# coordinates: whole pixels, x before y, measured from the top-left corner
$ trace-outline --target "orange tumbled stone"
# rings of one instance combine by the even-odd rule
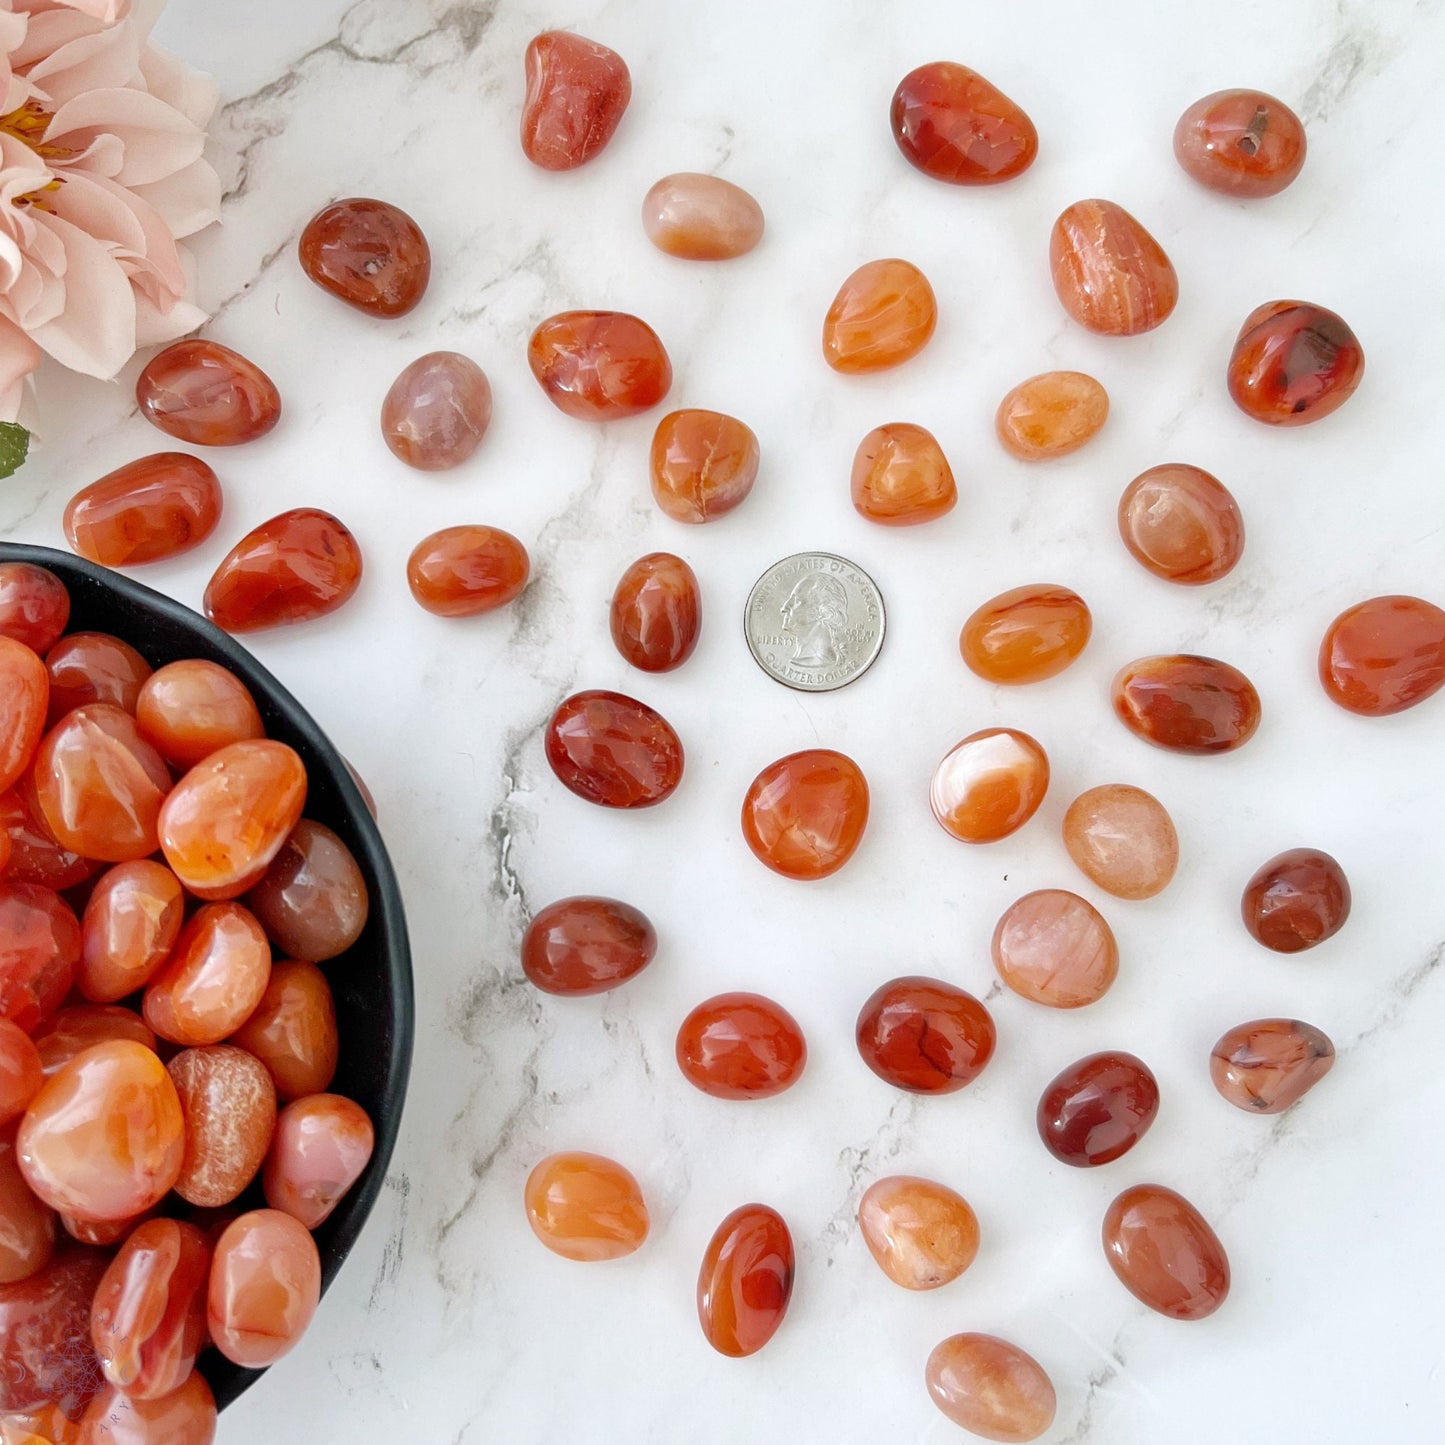
[[[671,553],[657,552],[640,558],[626,569],[613,595],[610,611],[610,631],[616,648],[631,665],[648,672],[666,672],[681,666],[693,653],[701,630],[701,597],[697,577],[687,562]]]
[[[932,337],[937,321],[937,307],[933,290],[924,274],[908,261],[894,258],[871,261],[857,269],[844,281],[827,312],[823,329],[824,360],[836,371],[851,374],[869,373],[896,366],[916,355]]]
[[[1047,1373],[1029,1354],[998,1337],[969,1333],[950,1336],[934,1348],[925,1367],[925,1383],[935,1404],[950,1421],[974,1435],[997,1442],[1027,1442],[1037,1439],[1052,1425],[1057,1409],[1056,1393]]]
[[[742,807],[742,833],[753,854],[770,869],[792,879],[816,880],[837,872],[853,855],[862,839],[869,815],[869,789],[861,769],[846,755],[827,749],[812,749],[789,755],[767,766],[750,785]]]
[[[649,410],[665,398],[672,384],[672,368],[665,348],[654,330],[638,317],[623,312],[578,310],[560,313],[543,321],[533,332],[528,345],[528,361],[534,376],[551,402],[565,414],[583,420],[606,420],[630,416]]]
[[[321,1267],[317,1247],[309,1230],[289,1215],[268,1208],[242,1214],[226,1227],[216,1242],[208,1288],[208,1322],[212,1342],[229,1361],[250,1368],[262,1368],[282,1357],[297,1343],[313,1317],[320,1297]]]
[[[386,202],[365,198],[339,200],[315,215],[304,228],[297,248],[303,270],[318,286],[366,314],[390,318],[406,314],[419,303],[427,287],[431,266],[430,250],[420,227],[407,213]]]
[[[1296,1019],[1271,1018],[1251,1021],[1230,1029],[1214,1044],[1209,1063],[1211,1078],[1222,1098],[1248,1113],[1278,1114],[1294,1104],[1331,1070],[1336,1055],[1332,1042],[1320,1029]]]
[[[256,704],[248,688],[230,670],[203,659],[183,659],[160,668],[143,682],[136,702],[135,715],[140,734],[173,766],[189,768],[230,743],[264,737],[264,726]]]
[[[906,526],[931,521],[949,512],[956,505],[957,491],[953,475],[939,442],[925,428],[909,423],[890,423],[874,429],[860,443],[852,466],[851,493],[854,507],[864,518],[888,526]]]
[[[214,531],[223,510],[222,490],[215,473],[203,460],[184,453],[166,452],[143,457],[105,475],[76,494],[64,509],[63,526],[69,544],[81,556],[107,567],[137,565],[178,555],[200,544]]]
[[[369,915],[369,896],[365,878],[352,852],[333,830],[313,820],[302,817],[272,861],[262,879],[246,894],[246,902],[276,948],[291,957],[321,962],[343,955],[361,936]]]
[[[8,637],[0,636],[0,792],[9,789],[26,772],[45,732],[50,690],[49,675],[40,657],[27,646]]]
[[[889,1279],[905,1289],[919,1291],[939,1288],[961,1275],[975,1259],[979,1244],[979,1227],[975,1213],[965,1199],[950,1188],[930,1180],[911,1176],[892,1176],[877,1180],[863,1193],[858,1209],[860,1232],[872,1256]]]
[[[272,739],[254,739],[227,745],[193,767],[167,796],[158,824],[160,845],[172,870],[192,894],[209,899],[235,898],[258,881],[300,819],[308,783],[302,759],[288,745]]]
[[[80,993],[93,1003],[114,1003],[143,987],[164,961],[179,935],[185,910],[181,884],[166,867],[148,858],[119,864],[104,874],[93,888],[82,918],[82,955],[76,981]]]
[[[143,685],[153,673],[150,665],[136,649],[120,639],[105,633],[83,631],[70,633],[58,641],[46,655],[46,668],[50,679],[49,724],[53,726],[74,709],[93,703],[109,703],[129,714],[135,714]]]
[[[57,1218],[55,1212],[35,1195],[23,1176],[16,1155],[13,1130],[0,1130],[0,1288],[32,1277],[47,1265],[54,1254],[57,1234]],[[0,1440],[9,1445],[4,1429],[3,1417],[0,1417]]]
[[[1179,853],[1178,837],[1169,813],[1157,799],[1142,789],[1129,785],[1107,783],[1080,794],[1068,808],[1063,823],[1063,840],[1071,858],[1094,884],[1118,898],[1137,900],[1155,896],[1169,884],[1177,868]]]
[[[484,371],[468,357],[453,351],[435,351],[419,357],[398,375],[383,400],[380,423],[383,438],[394,456],[411,467],[427,471],[450,470],[468,459],[480,444],[492,417],[492,392]]]
[[[81,929],[73,911],[61,897],[50,888],[0,876],[0,1019],[7,1019],[32,1036],[63,1002],[73,981],[81,951]]]
[[[259,1171],[271,1143],[277,1117],[276,1096],[273,1081],[264,1064],[242,1048],[226,1045],[186,1048],[165,1066],[177,1090],[185,1123],[185,1155],[174,1189],[181,1198],[198,1207],[214,1208],[235,1200]]]
[[[310,620],[333,612],[351,598],[360,582],[363,566],[361,552],[354,536],[335,516],[315,508],[295,508],[270,519],[245,536],[223,560],[205,589],[204,610],[213,622],[231,632],[245,632]]]
[[[540,168],[560,172],[580,166],[603,149],[614,133],[631,98],[630,73],[622,57],[607,47],[567,31],[553,30],[540,33],[529,42],[524,57],[526,88],[521,121],[521,144],[526,157]]]
[[[1183,753],[1202,754],[1232,751],[1247,742],[1257,729],[1261,715],[1260,699],[1251,681],[1228,663],[1196,655],[1166,655],[1138,659],[1118,671],[1112,684],[1112,699],[1116,716],[1137,736],[1159,747]]]
[[[760,454],[757,438],[748,425],[726,414],[700,409],[684,409],[667,414],[659,423],[650,446],[650,474],[652,493],[660,509],[676,521],[698,525],[717,519],[737,507],[751,492],[759,469]]]
[[[1289,427],[1309,424],[1335,411],[1354,393],[1363,377],[1365,361],[1360,342],[1346,322],[1332,310],[1303,301],[1283,300],[1264,304],[1248,315],[1234,344],[1226,375],[1230,396],[1247,415],[1266,424]]]
[[[1024,825],[1038,809],[1049,784],[1049,764],[1044,750],[1030,735],[1010,728],[990,728],[967,736],[945,755],[935,771],[930,790],[930,802],[935,818],[950,835],[969,843],[985,843],[1000,840]]]
[[[642,218],[646,235],[658,249],[678,258],[709,261],[735,258],[755,248],[764,232],[764,214],[755,199],[743,189],[716,176],[694,173],[678,173],[664,177],[653,185],[643,201]]]
[[[554,773],[567,789],[588,801],[607,807],[634,808],[653,806],[671,795],[683,777],[684,755],[680,739],[665,718],[644,703],[615,692],[593,690],[572,695],[560,704],[546,728],[544,752]]]
[[[705,1252],[697,1287],[697,1306],[702,1331],[709,1344],[720,1353],[731,1358],[748,1357],[764,1347],[782,1324],[791,1296],[795,1267],[794,1246],[787,1224],[776,1210],[761,1204],[747,1204],[732,1212],[717,1228]]]
[[[1073,203],[1058,217],[1051,233],[1049,258],[1055,289],[1064,308],[1080,325],[1098,334],[1120,336],[1142,334],[1160,325],[1172,313],[1178,298],[1178,282],[1174,268],[1155,238],[1124,208],[1107,200],[1092,199]]]
[[[647,1238],[650,1220],[640,1187],[632,1174],[614,1160],[592,1153],[574,1151],[550,1155],[534,1167],[525,1184],[524,1201],[529,1224],[539,1241],[551,1251],[573,1261],[588,1262],[615,1259],[634,1253]]]
[[[1090,1005],[1103,996],[1114,982],[1118,968],[1118,948],[1110,926],[1086,900],[1066,890],[1048,889],[1032,892],[1016,900],[998,920],[991,944],[993,961],[1002,981],[1018,995],[1052,1008],[1071,1009]]]
[[[657,948],[657,933],[645,913],[625,903],[604,897],[578,896],[559,900],[539,910],[524,934],[521,949],[522,970],[536,987],[549,994],[568,996],[588,995],[606,991],[637,975],[653,959]]]
[[[0,1017],[0,1127],[8,1125],[23,1113],[44,1082],[44,1075],[39,1054],[33,1041],[25,1031],[8,1018]]]
[[[700,1091],[720,1099],[740,1100],[772,1097],[790,1088],[802,1074],[808,1056],[802,1029],[786,1010],[772,1000],[756,993],[734,992],[716,996],[693,1008],[678,1029],[674,1054],[682,1074]]]
[[[1109,414],[1108,392],[1095,378],[1080,372],[1063,370],[1038,374],[1016,385],[1002,400],[995,415],[995,428],[999,441],[1011,454],[1024,461],[1050,460],[1079,450],[1101,430]]]
[[[1105,1051],[1078,1060],[1059,1073],[1046,1088],[1036,1109],[1036,1125],[1043,1144],[1056,1159],[1075,1168],[1097,1167],[1113,1162],[1133,1148],[1153,1124],[1159,1105],[1159,1088],[1154,1074],[1140,1059],[1122,1051]]]
[[[176,342],[153,357],[137,379],[136,394],[141,414],[161,430],[183,442],[203,446],[227,446],[245,444],[270,432],[281,418],[281,397],[274,383],[258,366],[229,348],[212,341],[193,339]]]
[[[233,901],[203,905],[186,923],[168,959],[145,989],[142,1006],[145,1023],[166,1041],[187,1046],[215,1044],[230,1036],[245,1022],[264,996],[271,970],[270,946],[262,929],[250,911]]]
[[[156,1036],[139,1015],[131,1009],[114,1005],[77,1005],[60,1009],[37,1030],[35,1044],[45,1078],[50,1078],[83,1053],[99,1044],[117,1041],[134,1042],[152,1051],[156,1049]]]
[[[890,112],[892,131],[899,149],[913,166],[933,178],[957,185],[987,185],[1009,180],[1030,167],[1038,152],[1037,130],[1024,110],[976,72],[958,63],[942,61],[922,65],[904,76],[893,96]]]
[[[301,1099],[287,1106],[277,1117],[275,1135],[261,1178],[269,1205],[291,1215],[312,1231],[320,1227],[363,1174],[374,1151],[375,1131],[368,1113],[352,1100],[334,1094],[320,1094]]]
[[[1193,180],[1214,191],[1237,198],[1269,197],[1283,190],[1297,177],[1305,161],[1307,143],[1303,123],[1287,105],[1262,91],[1243,89],[1217,91],[1192,104],[1181,116],[1173,134],[1173,150],[1178,163]]]
[[[258,1057],[271,1074],[279,1100],[287,1102],[326,1090],[333,1080],[338,1063],[339,1037],[333,997],[325,976],[315,964],[305,960],[282,960],[273,964],[262,998],[228,1041]]]
[[[27,562],[0,562],[0,636],[21,643],[34,652],[43,656],[61,637],[69,618],[71,605],[68,590],[58,577],[45,568]]]
[[[992,1058],[996,1044],[996,1029],[987,1008],[974,996],[942,980],[916,975],[893,979],[879,988],[865,1001],[855,1025],[855,1042],[862,1059],[879,1078],[909,1092],[934,1095],[956,1092],[974,1080]]]
[[[1387,595],[1366,600],[1343,611],[1328,628],[1319,651],[1318,673],[1326,695],[1339,706],[1365,717],[1380,717],[1397,713],[1423,702],[1445,686],[1445,610],[1421,598],[1405,595]]]
[[[91,1401],[81,1419],[80,1434],[74,1445],[207,1445],[213,1445],[217,1424],[217,1409],[212,1391],[201,1372],[193,1370],[176,1389],[160,1397],[142,1397],[127,1393],[114,1386],[106,1386]]]
[[[967,667],[987,681],[1002,684],[1025,684],[1043,680],[1062,672],[1081,654],[1092,632],[1091,613],[1081,597],[1069,588],[1047,584],[1033,584],[1012,589],[981,605],[965,622],[960,639],[960,650]]]
[[[1118,508],[1118,528],[1127,549],[1147,570],[1168,581],[1197,586],[1214,581],[1229,573],[1239,561],[1244,549],[1244,523],[1239,507],[1231,493],[1210,473],[1189,464],[1162,464],[1142,472],[1124,490]]]
[[[1195,1207],[1175,1191],[1156,1184],[1140,1184],[1124,1190],[1107,1209],[1102,1231],[1105,1254],[1116,1276],[1134,1296],[1150,1308],[1174,1320],[1199,1320],[1215,1312],[1229,1293],[1230,1271],[1227,1256],[1217,1236]]]
[[[1314,848],[1292,848],[1272,858],[1253,874],[1242,893],[1241,912],[1246,928],[1257,941],[1276,952],[1295,953],[1311,948],[1335,935],[1347,921],[1351,908],[1351,891],[1344,870],[1331,855]]]
[[[408,585],[419,606],[436,615],[446,617],[472,616],[499,608],[515,600],[525,588],[530,575],[530,560],[525,547],[518,539],[502,529],[481,525],[459,525],[438,530],[423,539],[412,551],[407,566]]]

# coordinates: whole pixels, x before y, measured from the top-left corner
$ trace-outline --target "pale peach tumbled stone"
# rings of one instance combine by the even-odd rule
[[[1047,460],[1064,456],[1082,447],[1098,433],[1108,417],[1109,397],[1103,385],[1085,373],[1063,370],[1039,374],[1018,384],[1005,396],[996,413],[995,423],[998,439],[1007,451],[1024,461]]]
[[[1110,784],[1089,789],[1072,802],[1063,821],[1063,840],[1071,858],[1093,883],[1116,897],[1136,901],[1157,895],[1171,882],[1177,867],[1179,852],[1177,833],[1166,808],[1147,791],[1130,785]]]
[[[1022,996],[1049,1007],[1073,1009],[1097,1002],[1114,982],[1118,966],[1117,944],[1107,922],[1086,900],[1066,890],[1048,889],[1026,894],[1009,907],[1000,919],[992,939],[992,956],[1003,983]]]
[[[970,1333],[950,1336],[933,1349],[924,1375],[931,1398],[943,1414],[961,1428],[985,1439],[1004,1442],[1028,1442],[1036,1439],[1052,1425],[1057,1407],[1055,1390],[1045,1370],[1023,1350],[995,1336]]]
[[[650,241],[663,252],[683,259],[704,260],[732,259],[756,247],[764,232],[764,216],[759,204],[747,191],[716,176],[686,172],[663,177],[648,191],[642,206],[643,227]]]
[[[457,352],[441,351],[424,354],[401,372],[384,398],[380,426],[388,448],[404,463],[420,470],[436,471],[454,468],[473,454],[487,429],[492,415],[492,393],[484,371],[469,358]]]
[[[948,1283],[964,1272],[974,1260],[980,1243],[977,1216],[964,1198],[940,1183],[914,1176],[892,1176],[877,1180],[861,1197],[858,1214],[861,1232],[870,1253],[890,1280],[908,1290],[931,1290]]]

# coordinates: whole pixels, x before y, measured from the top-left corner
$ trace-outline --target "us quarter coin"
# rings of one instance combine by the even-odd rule
[[[883,644],[886,621],[883,597],[871,577],[852,561],[825,552],[804,552],[779,560],[760,577],[750,592],[744,612],[744,632],[752,656],[765,673],[790,688],[811,693],[839,689],[862,675],[876,659]]]

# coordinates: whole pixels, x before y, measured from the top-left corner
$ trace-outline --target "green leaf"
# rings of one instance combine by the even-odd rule
[[[11,476],[23,465],[27,457],[30,440],[30,434],[27,429],[17,423],[0,422],[0,479]]]

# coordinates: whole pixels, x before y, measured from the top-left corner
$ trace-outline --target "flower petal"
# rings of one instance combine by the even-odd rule
[[[134,292],[115,259],[102,244],[62,218],[41,213],[36,224],[55,233],[64,248],[66,265],[63,275],[65,290],[65,310],[54,320],[31,331],[32,340],[56,359],[73,370],[104,379],[112,378],[132,355],[135,346],[136,308]]]
[[[203,158],[160,181],[130,188],[137,198],[152,207],[162,218],[177,239],[189,236],[211,224],[218,218],[221,198],[221,182],[214,168]]]
[[[171,54],[153,45],[147,45],[140,55],[140,69],[148,91],[178,111],[197,126],[204,128],[212,118],[219,101],[219,89],[214,79]]]
[[[114,178],[124,185],[146,184],[166,178],[194,162],[203,153],[204,135],[199,127],[161,100],[142,91],[123,89],[104,89],[90,92],[67,102],[56,113],[46,134],[48,144],[84,145],[96,134],[109,133],[119,136],[125,145],[124,162]]]
[[[136,343],[138,348],[168,343],[196,330],[209,319],[208,314],[193,303],[183,300],[175,301],[168,310],[160,310],[144,294],[136,292]]]
[[[9,317],[0,316],[0,390],[8,394],[36,368],[43,354],[40,349]],[[13,420],[15,416],[11,412],[0,419]]]

